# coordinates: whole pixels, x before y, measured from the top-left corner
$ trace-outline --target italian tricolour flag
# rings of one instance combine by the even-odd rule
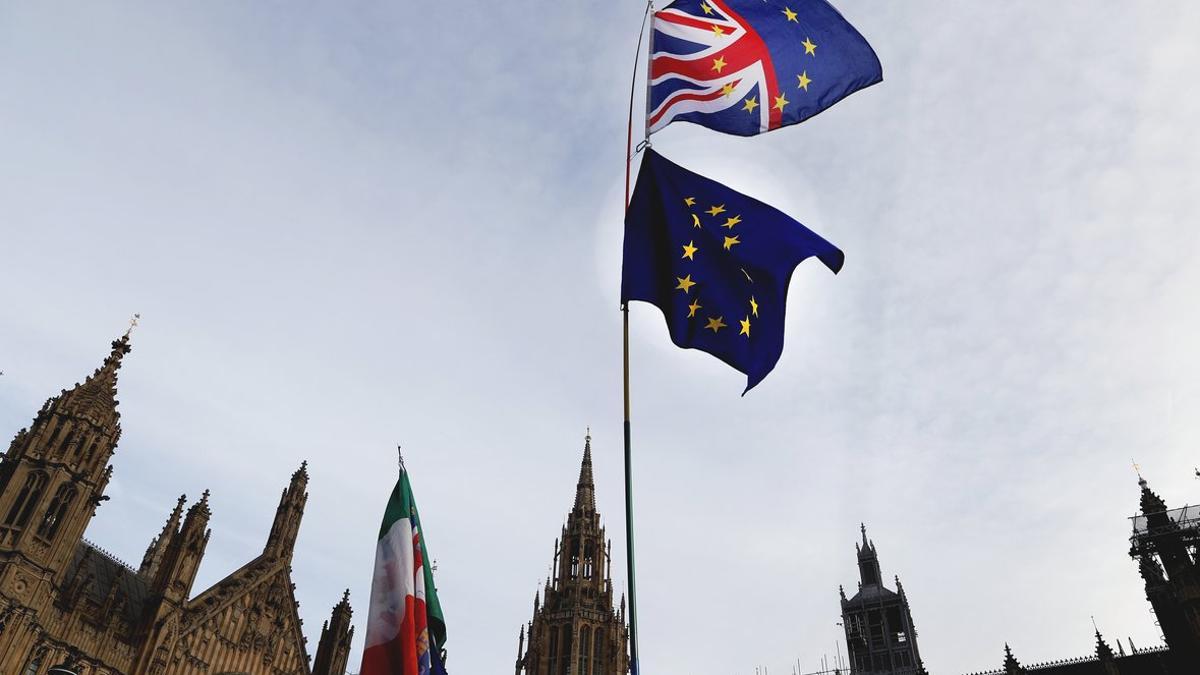
[[[399,479],[389,499],[379,533],[367,626],[367,634],[360,675],[444,675],[445,624],[429,565],[429,560],[407,471],[401,462]]]

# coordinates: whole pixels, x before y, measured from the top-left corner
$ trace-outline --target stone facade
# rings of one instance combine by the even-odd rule
[[[625,675],[629,668],[624,601],[622,596],[619,610],[615,612],[611,574],[611,542],[607,540],[596,509],[589,434],[586,440],[574,504],[555,546],[553,579],[548,578],[542,592],[535,594],[532,620],[520,630],[515,675]]]
[[[121,434],[116,396],[117,372],[130,348],[128,334],[112,343],[112,353],[86,381],[47,400],[30,427],[18,432],[0,462],[0,675],[43,675],[49,667],[70,661],[86,675],[220,675],[343,675],[352,634],[348,598],[337,605],[324,629],[313,668],[310,664],[290,574],[292,555],[306,501],[307,471],[303,464],[283,492],[268,539],[261,553],[212,587],[194,596],[192,587],[209,539],[209,492],[185,510],[186,498],[181,497],[135,570],[82,538],[112,475],[111,460]]]

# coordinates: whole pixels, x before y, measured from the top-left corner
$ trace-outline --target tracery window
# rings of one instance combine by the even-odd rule
[[[25,483],[9,511],[4,521],[5,525],[13,525],[22,528],[27,524],[34,508],[39,502],[48,480],[46,474],[35,471],[28,476]]]
[[[593,631],[594,635],[593,644],[593,662],[592,671],[594,675],[600,675],[605,672],[604,667],[604,635],[602,629],[597,629]]]
[[[76,489],[70,483],[60,486],[50,504],[36,532],[37,536],[48,541],[52,541],[56,535],[63,519],[76,496]]]
[[[577,671],[578,675],[589,675],[588,669],[591,664],[590,655],[591,657],[591,628],[586,626],[581,629],[578,665]]]

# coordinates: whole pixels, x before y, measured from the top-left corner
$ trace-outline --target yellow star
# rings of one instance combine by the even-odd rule
[[[753,296],[750,299],[750,305],[752,310],[752,314],[754,317],[758,317],[758,304]]]
[[[740,215],[736,215],[727,219],[723,226],[729,229],[731,229],[737,224],[741,223]]]
[[[720,213],[725,211],[724,204],[720,205],[716,205],[707,210],[707,213],[712,216],[715,216]]]
[[[676,287],[677,290],[683,290],[685,294],[690,292],[690,287],[697,284],[691,280],[690,274],[683,278],[676,278],[679,283]]]
[[[797,13],[793,11],[789,8],[785,7],[783,11],[788,21],[794,22],[798,22],[797,18]]]
[[[723,56],[713,59],[713,66],[710,68],[718,73],[720,73],[723,69],[727,65],[723,57]]]
[[[802,43],[805,48],[806,55],[813,55],[815,58],[815,50],[818,46],[816,44],[812,43],[810,39],[806,37],[806,39]]]
[[[737,235],[731,237],[728,236],[724,237],[724,250],[731,250],[732,246],[742,243],[739,240]]]
[[[693,220],[694,228],[702,228],[698,215],[693,213],[692,216]]]
[[[734,83],[730,82],[725,84],[722,88],[722,92],[723,96],[728,96],[732,94],[735,87]]]
[[[711,7],[706,3],[701,3],[700,7],[706,15],[712,15],[713,11]]]
[[[690,260],[694,260],[693,255],[699,248],[694,246],[694,239],[687,245],[682,246],[683,250],[683,255],[682,257]]]
[[[799,81],[798,88],[808,91],[809,84],[811,83],[811,79],[807,75],[806,70],[797,76]]]
[[[756,97],[750,97],[745,100],[742,110],[753,113],[754,109],[760,105],[756,102]]]
[[[690,207],[695,205],[695,201],[696,201],[694,197],[688,197],[683,201],[685,201],[685,205]]]
[[[750,336],[750,326],[749,315],[743,320],[739,321],[741,328],[739,335],[744,335],[748,337]]]
[[[688,318],[693,318],[696,311],[703,307],[699,304],[698,299],[694,299],[693,303],[688,305],[689,311]]]
[[[703,328],[710,329],[716,334],[721,328],[727,327],[727,325],[723,323],[723,317],[715,317],[717,318],[708,317],[706,326]]]
[[[725,34],[721,26],[714,24],[711,27],[711,28],[716,36],[724,36]]]
[[[785,97],[785,95],[781,93],[778,97],[775,98],[775,103],[772,107],[781,111],[782,111],[789,102]]]

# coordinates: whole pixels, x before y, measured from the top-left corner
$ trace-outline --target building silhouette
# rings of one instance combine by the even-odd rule
[[[1118,640],[1115,650],[1093,625],[1095,644],[1093,654],[1024,666],[1006,643],[1000,667],[973,675],[1195,675],[1200,673],[1200,505],[1170,509],[1140,476],[1140,514],[1133,516],[1130,555],[1136,563],[1165,644],[1140,649],[1129,640],[1129,650]],[[862,543],[856,546],[860,578],[859,591],[849,600],[841,588],[841,606],[847,646],[849,670],[828,671],[840,675],[870,675],[924,673],[907,598],[897,576],[895,593],[882,585],[877,549],[866,536],[864,525]]]
[[[883,584],[877,551],[872,541],[868,540],[865,525],[861,525],[862,541],[856,547],[860,578],[858,591],[848,600],[843,587],[839,587],[843,625],[846,637],[848,661],[852,672],[866,674],[885,673],[925,675],[917,643],[917,636],[907,598],[898,576],[895,577],[896,592],[886,588]]]
[[[596,507],[589,433],[586,438],[584,452],[573,506],[554,548],[553,579],[548,577],[542,591],[535,594],[532,620],[520,630],[515,675],[625,675],[629,668],[627,648],[628,635],[623,596],[618,611],[614,611],[611,571],[611,542],[607,541]]]
[[[138,568],[130,567],[83,538],[113,472],[111,461],[121,434],[116,396],[117,374],[130,347],[128,333],[112,343],[111,355],[84,382],[47,400],[28,429],[19,430],[0,462],[0,672],[9,675],[42,675],[53,666],[68,662],[89,675],[177,675],[239,673],[250,675],[343,675],[352,633],[348,596],[335,607],[317,649],[315,668],[311,668],[295,600],[290,564],[307,497],[308,473],[302,463],[283,492],[263,551],[215,585],[193,597],[193,584],[211,534],[209,492],[185,509],[186,497],[180,497],[160,533],[152,540]]]

